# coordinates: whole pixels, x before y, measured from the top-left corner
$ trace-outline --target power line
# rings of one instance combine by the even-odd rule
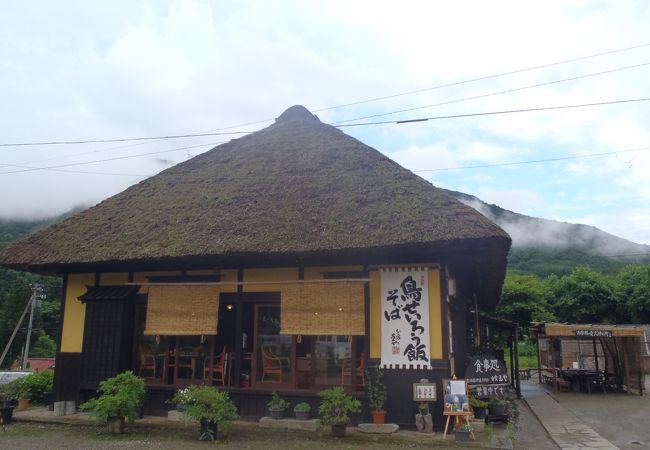
[[[412,171],[417,173],[424,172],[433,172],[459,170],[496,167],[503,167],[507,166],[529,164],[560,161],[567,160],[572,160],[596,157],[609,156],[621,153],[625,153],[650,150],[650,146],[617,151],[605,152],[571,156],[522,161],[501,163],[486,164],[466,166],[416,170]]]
[[[639,98],[633,99],[611,101],[581,104],[544,107],[532,108],[486,112],[461,114],[420,118],[394,121],[389,121],[369,122],[337,125],[336,128],[347,127],[387,124],[401,124],[422,122],[434,120],[482,116],[517,113],[564,109],[575,108],[598,106],[636,102],[649,101],[650,98]]]
[[[438,103],[409,108],[388,112],[369,115],[335,122],[330,125],[336,126],[350,122],[401,113],[456,103],[509,93],[560,83],[593,77],[597,76],[641,67],[650,65],[650,61],[644,63],[621,67],[604,71],[593,73],[567,78],[541,83],[500,91],[468,97],[461,98]]]
[[[20,170],[0,172],[0,175],[5,174],[19,173],[42,170],[49,170],[58,169],[63,167],[67,167],[112,161],[159,154],[167,153],[201,147],[218,145],[223,143],[226,141],[221,141],[221,142],[202,144],[171,149],[159,151],[143,153],[134,155],[130,155],[83,162],[63,164],[54,166],[42,167],[32,167]]]
[[[650,43],[638,45],[569,59],[495,74],[431,87],[378,97],[317,109],[311,112],[319,112],[387,99],[464,84],[510,75],[568,63],[632,50],[650,46]],[[244,126],[256,125],[273,121],[274,117],[268,119],[213,129],[205,132],[183,134],[151,137],[144,137],[105,139],[58,141],[15,143],[0,143],[0,147],[50,145],[65,145],[99,143],[176,139],[209,136],[244,134],[249,134],[251,131],[243,131],[223,132],[221,131]],[[409,111],[488,96],[496,95],[500,93],[490,93],[482,96],[456,100],[448,102],[418,107],[392,112],[335,122],[335,124]],[[646,65],[650,63],[646,63],[636,66],[632,66],[561,80],[500,92],[507,93],[519,90],[588,77]]]
[[[64,141],[49,141],[37,142],[15,143],[0,143],[0,147],[25,146],[63,145],[85,144],[98,143],[126,142],[133,141],[164,140],[197,137],[204,137],[228,135],[241,134],[250,134],[250,131],[234,131],[232,132],[197,133],[192,134],[172,135],[148,137],[117,138],[113,139],[76,140]]]
[[[389,95],[367,99],[314,110],[313,112],[320,112],[325,111],[378,101],[419,93],[475,82],[482,81],[495,78],[554,66],[588,59],[627,51],[650,46],[650,43],[647,43],[630,47],[603,52],[585,56],[524,68],[476,78],[455,82],[409,91]]]

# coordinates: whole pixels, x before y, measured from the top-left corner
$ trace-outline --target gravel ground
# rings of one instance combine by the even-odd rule
[[[208,442],[199,442],[197,431],[188,429],[160,429],[139,427],[128,429],[124,435],[118,436],[107,435],[102,428],[79,425],[41,424],[24,422],[11,424],[4,431],[0,431],[0,448],[21,450],[45,449],[49,450],[68,449],[74,450],[125,449],[190,449],[208,449],[212,444]],[[328,435],[317,435],[300,432],[279,431],[247,427],[242,429],[233,429],[227,438],[217,443],[219,449],[263,449],[267,450],[304,449],[353,449],[362,448],[383,449],[406,448],[428,448],[432,447],[462,449],[477,448],[476,444],[470,447],[461,446],[452,441],[431,441],[427,443],[387,437],[369,437],[353,433],[342,439],[333,438]]]

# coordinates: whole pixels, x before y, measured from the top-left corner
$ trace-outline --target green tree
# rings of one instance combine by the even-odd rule
[[[525,329],[534,321],[550,321],[554,320],[554,316],[548,306],[549,291],[543,280],[533,275],[509,274],[505,279],[500,303],[497,309],[497,315],[502,318],[516,322],[521,327]]]
[[[552,307],[557,318],[562,322],[585,323],[618,323],[617,306],[618,302],[615,290],[616,283],[614,278],[594,271],[586,267],[577,267],[570,275],[559,278],[548,278],[547,283],[554,299]]]
[[[625,322],[650,324],[650,264],[645,265],[629,265],[622,269],[617,278],[617,295],[619,299],[618,308],[618,316]]]

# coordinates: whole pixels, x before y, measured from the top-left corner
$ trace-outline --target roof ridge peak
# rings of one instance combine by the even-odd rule
[[[320,122],[318,118],[314,115],[305,107],[301,105],[294,105],[283,112],[275,121],[277,123],[282,123],[292,121],[313,121]]]

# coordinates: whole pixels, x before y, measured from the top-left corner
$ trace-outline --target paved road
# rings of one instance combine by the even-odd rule
[[[646,395],[642,397],[637,395],[615,394],[596,394],[560,393],[554,395],[559,403],[619,448],[625,450],[650,449],[650,396]]]

